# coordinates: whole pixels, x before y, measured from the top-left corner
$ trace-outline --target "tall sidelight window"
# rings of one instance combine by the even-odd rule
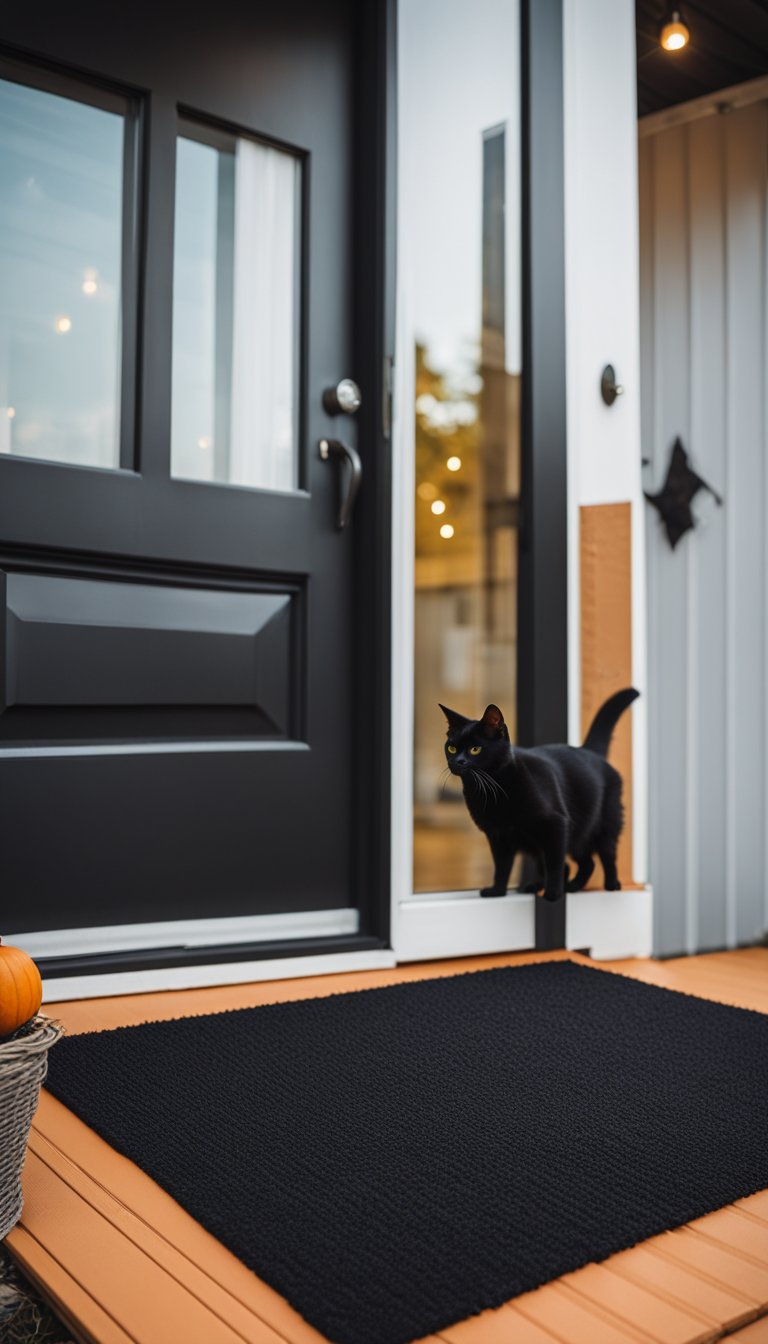
[[[130,219],[133,176],[134,115],[128,101],[110,93],[80,92],[67,80],[52,76],[44,88],[0,77],[0,453],[91,467],[116,468],[121,462],[121,437],[127,437],[121,414],[124,347],[122,332],[126,254],[132,246]]]
[[[400,0],[400,109],[408,134],[400,139],[403,229],[399,264],[408,276],[415,387],[415,609],[414,892],[473,889],[488,883],[488,843],[470,822],[457,780],[445,774],[445,724],[437,702],[477,718],[490,701],[502,707],[513,741],[516,735],[517,573],[520,472],[521,319],[519,9],[512,0]]]
[[[299,262],[300,161],[296,156],[256,141],[191,122],[182,122],[177,149],[174,273],[172,440],[172,475],[188,479],[290,491],[298,486]]]

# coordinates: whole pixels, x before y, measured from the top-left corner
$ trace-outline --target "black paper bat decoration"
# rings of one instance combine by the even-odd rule
[[[696,521],[691,510],[691,503],[700,489],[709,490],[718,505],[722,505],[722,497],[690,467],[687,453],[679,437],[674,442],[666,478],[661,490],[655,494],[644,492],[646,498],[658,511],[672,549],[674,549],[681,538],[687,531],[693,529]]]

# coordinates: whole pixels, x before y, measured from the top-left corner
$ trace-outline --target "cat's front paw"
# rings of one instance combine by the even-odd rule
[[[480,890],[480,896],[484,898],[505,896],[507,891],[506,887],[489,886]]]
[[[543,894],[544,899],[550,902],[556,901],[565,894],[564,893],[563,889],[550,888],[545,887]]]

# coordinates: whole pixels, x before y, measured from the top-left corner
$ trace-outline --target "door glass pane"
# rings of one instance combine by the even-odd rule
[[[119,466],[123,175],[126,117],[121,113],[6,80],[0,80],[0,453],[103,468]]]
[[[407,279],[406,341],[413,364],[415,461],[415,710],[414,891],[468,890],[489,884],[492,872],[487,840],[470,821],[457,778],[445,776],[445,724],[438,702],[477,719],[490,701],[501,706],[513,740],[516,732],[517,561],[520,484],[520,392],[521,388],[519,144],[520,124],[518,4],[508,0],[400,0],[400,264]]]
[[[300,166],[295,156],[251,140],[183,122],[177,150],[175,238],[172,439],[172,475],[189,479],[282,490],[297,486],[298,267]]]

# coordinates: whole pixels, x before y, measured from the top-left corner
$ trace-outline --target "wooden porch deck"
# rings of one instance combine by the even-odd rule
[[[8,1247],[79,1340],[94,1344],[323,1344],[322,1338],[275,1292],[257,1278],[131,1162],[120,1156],[52,1097],[44,1093],[33,1129],[25,1175],[25,1204],[22,1221],[6,1240]],[[743,1344],[768,1344],[768,1190],[555,1281],[502,1307],[442,1331],[423,1344],[696,1344],[708,1344],[727,1335]],[[478,969],[572,956],[531,953],[404,966],[391,970],[54,1005],[70,1033],[315,996]],[[768,949],[751,949],[674,960],[601,963],[605,967],[652,983],[768,1013]]]

